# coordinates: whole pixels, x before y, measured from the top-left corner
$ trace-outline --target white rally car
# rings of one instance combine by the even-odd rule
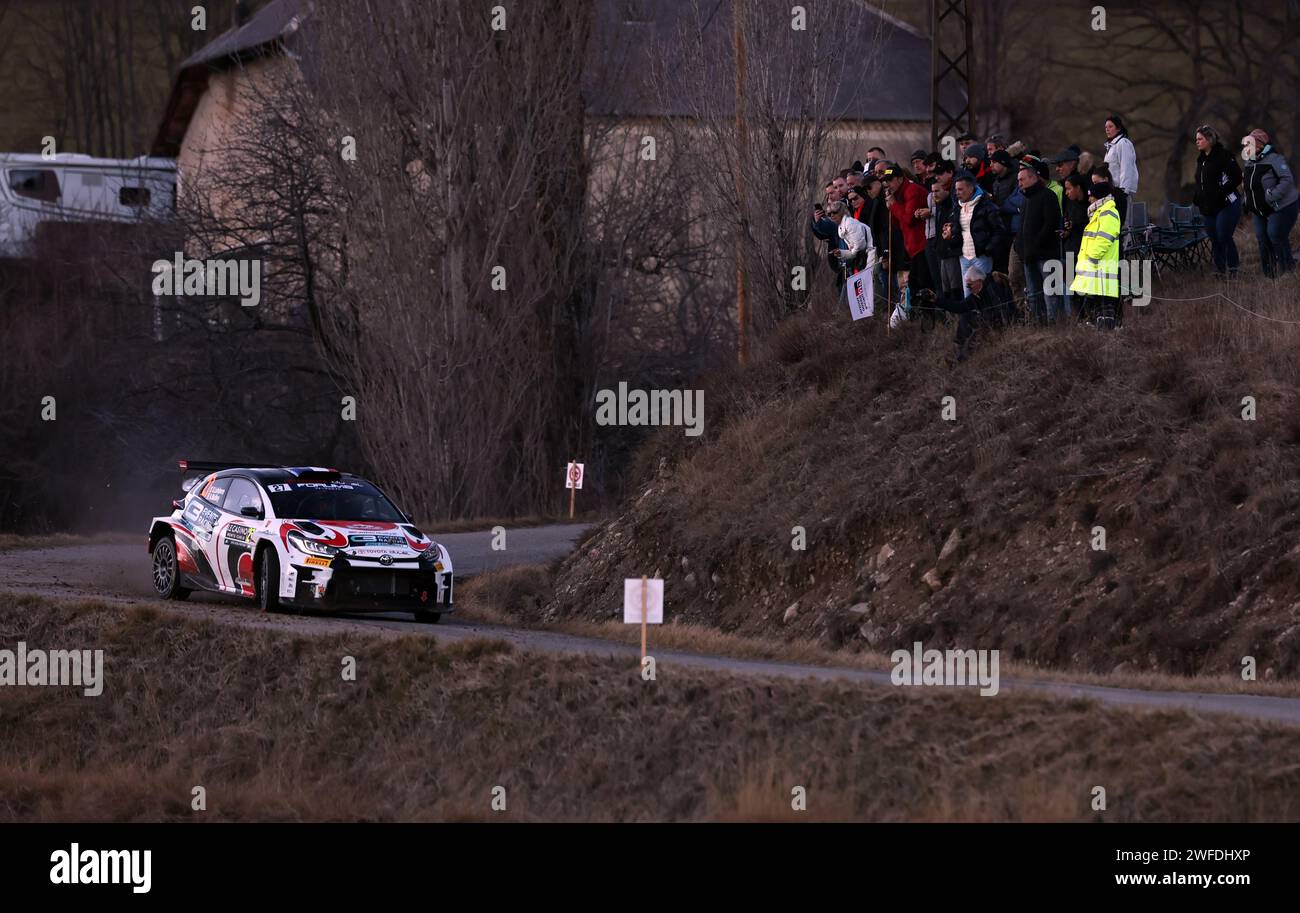
[[[305,609],[332,611],[413,611],[418,621],[437,622],[443,613],[453,611],[453,569],[449,552],[423,534],[375,485],[357,476],[314,467],[279,467],[181,461],[182,471],[203,473],[184,484],[185,498],[173,502],[174,513],[153,519],[148,541],[154,587],[164,599],[185,599],[193,589],[202,589],[256,599],[264,610]]]

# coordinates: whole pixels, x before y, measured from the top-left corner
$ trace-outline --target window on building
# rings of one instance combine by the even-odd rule
[[[9,187],[17,196],[48,202],[59,202],[61,195],[57,174],[52,170],[25,170],[14,169],[8,172]]]
[[[123,186],[119,192],[119,201],[122,206],[135,208],[146,207],[150,204],[151,197],[150,190],[144,187],[133,187]]]

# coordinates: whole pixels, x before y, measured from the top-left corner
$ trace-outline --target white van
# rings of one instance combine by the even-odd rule
[[[41,222],[133,222],[166,218],[175,211],[176,166],[175,159],[142,156],[131,160],[101,159],[79,154],[60,154],[50,157],[34,154],[0,154],[0,258],[23,258],[31,255],[30,246]]]

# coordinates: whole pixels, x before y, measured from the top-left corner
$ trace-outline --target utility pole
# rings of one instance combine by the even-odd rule
[[[931,71],[932,148],[938,149],[942,137],[967,132],[976,133],[973,71],[972,21],[966,0],[930,0],[929,19],[932,44]]]
[[[745,13],[747,0],[733,0],[733,25],[735,72],[735,126],[736,132],[735,177],[736,202],[740,216],[735,242],[735,254],[737,313],[739,340],[739,362],[742,366],[748,363],[749,316],[744,253],[744,240],[747,224],[745,162],[748,147],[745,108],[745,88],[747,81],[747,51],[744,30],[746,19]]]

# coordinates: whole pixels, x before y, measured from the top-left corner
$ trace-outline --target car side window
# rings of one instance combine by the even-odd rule
[[[213,476],[206,483],[199,492],[201,498],[215,506],[220,507],[229,485],[231,479]]]
[[[223,509],[231,513],[240,514],[245,507],[252,507],[259,510],[263,509],[262,499],[256,485],[247,479],[237,477],[231,480],[229,490],[226,494]]]

